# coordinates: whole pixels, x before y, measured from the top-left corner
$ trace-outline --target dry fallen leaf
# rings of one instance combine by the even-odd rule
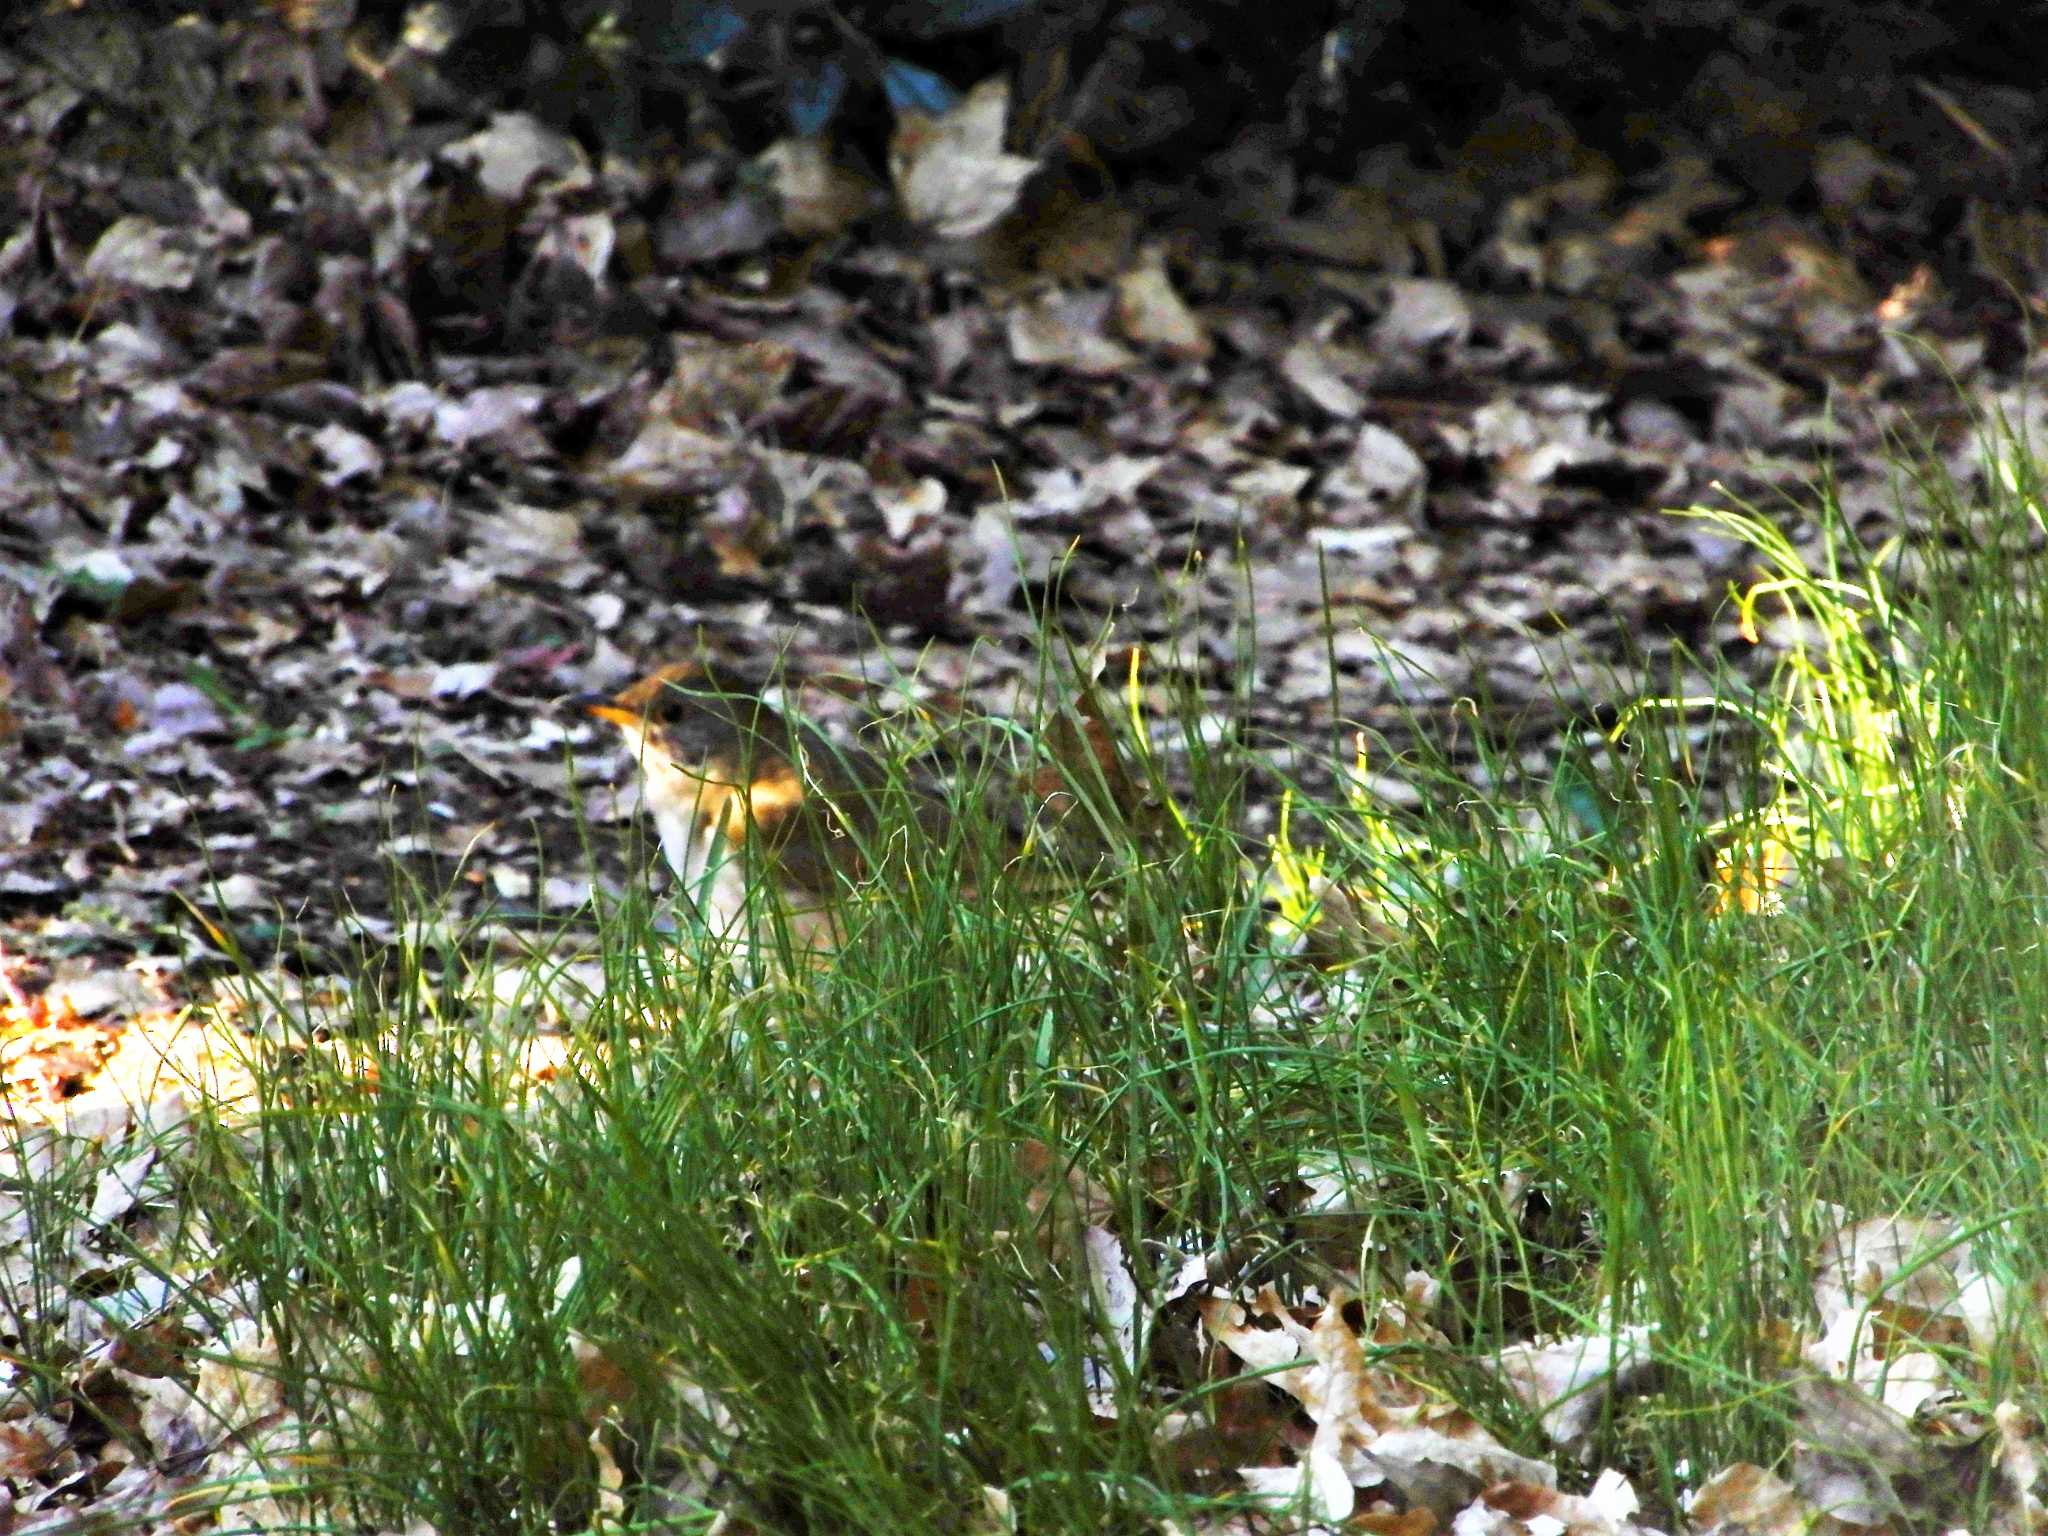
[[[1125,372],[1137,365],[1137,356],[1105,333],[1112,300],[1107,293],[1066,292],[1053,288],[1009,311],[1008,338],[1012,358],[1024,365],[1057,367],[1086,376],[1103,376]]]
[[[88,281],[148,290],[180,290],[191,286],[197,272],[197,261],[181,235],[141,216],[129,215],[116,220],[100,237],[86,261],[83,273]]]
[[[1116,315],[1122,334],[1141,345],[1154,347],[1172,357],[1198,360],[1208,357],[1214,349],[1205,326],[1178,293],[1158,251],[1148,251],[1141,265],[1117,277]]]
[[[1317,408],[1338,419],[1353,419],[1364,412],[1368,401],[1346,378],[1348,359],[1337,349],[1320,340],[1305,338],[1288,348],[1280,360],[1280,371],[1283,378]]]
[[[1525,1405],[1541,1415],[1544,1431],[1561,1450],[1580,1451],[1599,1422],[1606,1403],[1614,1394],[1639,1387],[1655,1367],[1650,1353],[1651,1329],[1637,1326],[1602,1334],[1571,1338],[1545,1346],[1522,1344],[1502,1349],[1496,1361],[1502,1379]]]
[[[449,145],[440,153],[450,163],[472,167],[485,194],[499,202],[518,201],[539,179],[567,187],[589,186],[593,179],[586,154],[577,143],[526,112],[496,112],[487,127]]]
[[[1039,168],[1036,160],[1004,151],[1003,138],[1008,106],[1008,81],[998,75],[975,86],[950,111],[936,118],[918,113],[904,113],[892,139],[889,154],[891,174],[905,212],[915,224],[944,239],[968,239],[993,227],[1015,204],[1025,182]]]
[[[1557,1475],[1549,1465],[1512,1453],[1469,1416],[1402,1372],[1377,1365],[1357,1325],[1358,1299],[1334,1295],[1309,1326],[1302,1326],[1267,1287],[1255,1301],[1256,1311],[1278,1329],[1258,1328],[1244,1305],[1226,1297],[1206,1296],[1197,1304],[1206,1330],[1264,1380],[1296,1398],[1317,1428],[1306,1453],[1294,1468],[1239,1468],[1239,1474],[1254,1491],[1274,1499],[1307,1497],[1324,1519],[1344,1519],[1353,1508],[1354,1490],[1389,1486],[1411,1507],[1428,1507],[1446,1525],[1485,1488],[1507,1481],[1554,1489]],[[1387,1311],[1369,1337],[1373,1346],[1420,1336],[1401,1307]]]
[[[1881,1299],[1933,1313],[1947,1312],[1956,1302],[1959,1269],[1974,1270],[1969,1247],[1952,1221],[1892,1215],[1848,1223],[1828,1234],[1815,1257],[1814,1302],[1826,1327],[1846,1312],[1856,1312]]]
[[[1641,1530],[1632,1520],[1642,1504],[1628,1478],[1612,1467],[1602,1472],[1585,1495],[1572,1495],[1544,1485],[1510,1481],[1487,1488],[1476,1505],[1459,1515],[1456,1526],[1461,1536],[1469,1536],[1477,1521],[1469,1518],[1474,1510],[1496,1511],[1514,1520],[1523,1531],[1558,1531],[1560,1536],[1613,1536],[1617,1533]]]
[[[1817,1511],[1788,1483],[1755,1464],[1737,1463],[1714,1474],[1699,1490],[1689,1510],[1692,1528],[1703,1536],[1720,1531],[1738,1531],[1759,1536],[1792,1536],[1821,1528]]]
[[[1368,421],[1360,426],[1349,455],[1326,476],[1313,501],[1321,518],[1340,526],[1355,526],[1361,523],[1381,524],[1388,518],[1408,523],[1419,519],[1428,487],[1428,471],[1422,460],[1403,439],[1386,427]]]
[[[833,157],[829,144],[818,137],[782,139],[761,154],[757,163],[766,174],[779,199],[784,231],[798,239],[831,239],[843,233],[872,209],[881,190],[852,168]]]

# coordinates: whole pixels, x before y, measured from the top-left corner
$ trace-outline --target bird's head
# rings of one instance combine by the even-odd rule
[[[790,740],[787,722],[752,689],[733,688],[693,661],[667,665],[612,696],[586,696],[576,701],[586,712],[617,727],[645,769],[672,768],[704,783],[739,789],[787,765]]]
[[[709,826],[738,841],[749,825],[772,828],[797,808],[806,796],[803,776],[789,758],[792,741],[789,724],[752,689],[731,686],[694,661],[667,665],[612,696],[587,696],[577,701],[587,713],[616,727],[641,769],[647,803],[660,825],[665,844],[690,837],[690,829]]]

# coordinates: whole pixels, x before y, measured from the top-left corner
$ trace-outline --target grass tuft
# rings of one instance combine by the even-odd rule
[[[2048,751],[2040,482],[2020,445],[2001,439],[1987,504],[1925,471],[1906,479],[1927,537],[1865,552],[1824,499],[1800,538],[1748,510],[1694,510],[1752,549],[1758,573],[1734,598],[1742,633],[1783,655],[1769,687],[1642,699],[1527,792],[1502,748],[1473,772],[1436,753],[1363,756],[1336,798],[1292,794],[1269,848],[1238,835],[1246,763],[1185,719],[1177,761],[1145,736],[1133,673],[1021,730],[993,730],[941,817],[917,814],[901,772],[829,964],[735,953],[637,895],[601,913],[595,987],[559,954],[504,972],[428,903],[341,1008],[273,995],[253,1107],[207,1116],[183,1194],[208,1216],[204,1294],[244,1301],[249,1321],[194,1389],[241,1435],[211,1470],[221,1496],[319,1524],[469,1533],[714,1528],[721,1510],[764,1531],[1152,1531],[1245,1506],[1239,1469],[1293,1455],[1272,1391],[1226,1380],[1181,1272],[1198,1257],[1216,1293],[1401,1307],[1371,1359],[1475,1416],[1519,1454],[1629,1473],[1655,1512],[1675,1512],[1707,1468],[1784,1458],[1815,1315],[1816,1258],[1850,1220],[1898,1215],[1956,1223],[1980,1271],[2010,1289],[2048,1272],[2048,1101],[2034,1086],[2047,1007],[2041,787]],[[1492,1364],[1523,1342],[1592,1334],[1646,1352],[1654,1370],[1602,1403],[1565,1460]],[[2011,1305],[1950,1359],[1956,1382],[1987,1404],[2039,1391],[2040,1316]],[[1022,772],[1066,818],[1008,871],[995,776]],[[19,1288],[0,1293],[23,1338],[49,1303]],[[1398,810],[1371,789],[1384,766],[1421,793]],[[21,1163],[22,1201],[63,1194],[61,1163],[38,1184]]]

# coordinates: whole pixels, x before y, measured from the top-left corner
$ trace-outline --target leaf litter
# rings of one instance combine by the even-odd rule
[[[1874,536],[1896,522],[1879,446],[1910,415],[1959,455],[1969,444],[1951,382],[2039,427],[2019,326],[1969,298],[1977,278],[2040,306],[2039,219],[1972,198],[1958,238],[1975,271],[1872,257],[1932,243],[1916,169],[1839,134],[1815,154],[1820,223],[1770,214],[1682,148],[1641,185],[1514,121],[1495,140],[1530,148],[1513,196],[1379,153],[1348,184],[1304,188],[1251,138],[1216,157],[1243,259],[1147,230],[1141,193],[1064,199],[1039,161],[1003,149],[999,80],[898,129],[886,185],[818,139],[784,139],[751,164],[718,147],[665,167],[616,168],[529,115],[445,116],[445,96],[367,71],[272,115],[240,175],[155,181],[112,160],[50,155],[0,254],[0,484],[0,735],[16,768],[0,806],[1,1054],[15,1173],[0,1214],[13,1366],[0,1432],[11,1531],[66,1529],[76,1515],[194,1525],[204,1484],[238,1483],[257,1529],[305,1516],[269,1469],[329,1442],[282,1400],[274,1340],[236,1299],[171,1320],[151,1218],[174,1196],[192,1095],[233,1104],[239,1054],[193,1022],[227,951],[289,919],[324,944],[391,928],[383,856],[465,870],[450,899],[514,945],[522,920],[576,909],[588,883],[540,877],[574,847],[569,772],[625,769],[553,700],[621,680],[694,638],[832,673],[1000,700],[1031,663],[1028,601],[1059,591],[1061,621],[1220,650],[1184,616],[1260,617],[1250,726],[1273,743],[1325,739],[1333,712],[1397,739],[1409,709],[1448,706],[1481,673],[1500,709],[1542,722],[1597,705],[1559,659],[1732,642],[1711,600],[1741,556],[1659,515],[1710,491],[1798,487],[1822,445]],[[1658,1340],[1638,1328],[1511,1344],[1489,1366],[1587,1487],[1577,1495],[1399,1362],[1443,1352],[1427,1275],[1292,1305],[1192,1260],[1148,1297],[1101,1194],[1071,1169],[1058,1182],[1064,1260],[1099,1321],[1090,1388],[1148,1371],[1162,1336],[1200,1329],[1219,1412],[1162,1419],[1169,1448],[1312,1528],[1561,1532],[1647,1529],[1627,1475],[1575,1465],[1592,1423],[1655,1379]],[[1815,1317],[1774,1322],[1798,1389],[1800,1440],[1785,1469],[1719,1468],[1665,1518],[1702,1532],[1930,1528],[1982,1493],[1997,1533],[2043,1528],[2042,1424],[2010,1400],[1983,1408],[1976,1380],[1991,1344],[2039,1317],[2043,1281],[2006,1273],[1937,1217],[1830,1213],[1812,1266]],[[106,114],[10,39],[0,91],[11,172]],[[299,75],[296,35],[262,12],[232,23],[244,70]],[[952,251],[838,239],[891,206]],[[594,1459],[624,1389],[586,1342]],[[715,1467],[700,1458],[670,1491],[683,1502],[713,1498]],[[423,807],[424,830],[390,828],[394,794]],[[302,999],[339,985],[312,973],[278,980]],[[36,1187],[76,1192],[60,1214],[23,1198]],[[987,1490],[985,1528],[1012,1528],[1003,1494]],[[1219,700],[1241,680],[1211,664],[1199,680]],[[401,62],[425,86],[436,52],[420,45]]]

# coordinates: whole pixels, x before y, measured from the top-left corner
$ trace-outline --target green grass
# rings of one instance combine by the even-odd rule
[[[1271,847],[1238,836],[1235,759],[1214,747],[1172,785],[1135,750],[1145,836],[1117,804],[1134,787],[1076,786],[1110,857],[1060,893],[987,874],[1001,836],[989,795],[962,790],[942,845],[908,828],[877,850],[831,965],[738,963],[637,895],[601,916],[603,987],[578,996],[560,955],[537,959],[515,984],[491,976],[487,949],[424,918],[338,1017],[286,1009],[293,1049],[264,1060],[260,1103],[207,1123],[183,1196],[207,1216],[206,1294],[246,1298],[260,1321],[213,1383],[275,1382],[287,1412],[237,1464],[322,1528],[709,1530],[720,1508],[768,1532],[1156,1531],[1245,1497],[1232,1468],[1274,1457],[1222,1386],[1187,1302],[1168,1307],[1138,1343],[1088,1228],[1114,1233],[1140,1292],[1156,1294],[1193,1252],[1232,1294],[1358,1291],[1369,1309],[1418,1269],[1440,1282],[1439,1339],[1408,1340],[1393,1366],[1462,1404],[1567,1481],[1618,1466],[1667,1524],[1685,1489],[1731,1461],[1782,1465],[1795,1431],[1793,1335],[1812,1328],[1815,1247],[1846,1217],[1943,1217],[1969,1230],[1982,1265],[2020,1282],[2048,1273],[2048,625],[2036,566],[2042,497],[2030,460],[1996,443],[2006,470],[1993,507],[1960,506],[1939,478],[1908,488],[1937,531],[1898,591],[1889,551],[1863,553],[1820,506],[1818,545],[1796,546],[1747,513],[1713,514],[1757,550],[1762,585],[1739,595],[1762,637],[1800,633],[1775,687],[1644,699],[1612,740],[1590,739],[1548,793],[1476,789],[1427,750],[1373,764],[1425,788],[1424,809],[1394,815],[1361,790],[1332,804],[1296,797]],[[1495,1350],[1531,1338],[1650,1326],[1659,1370],[1648,1388],[1611,1404],[1592,1431],[1582,1472],[1481,1368]],[[2038,1403],[2038,1316],[1950,1356],[1965,1397]],[[538,1081],[519,1064],[551,1008],[567,1019],[562,1067]],[[1210,1416],[1215,1450],[1166,1428]]]

